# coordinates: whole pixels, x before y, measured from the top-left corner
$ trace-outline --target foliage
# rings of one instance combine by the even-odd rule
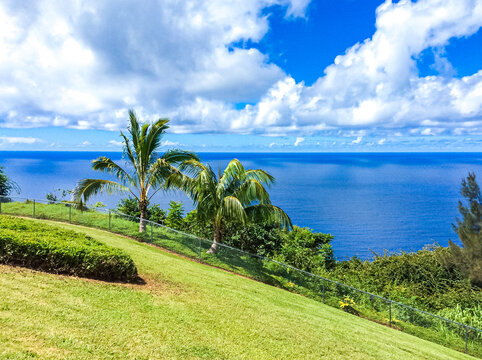
[[[457,322],[462,323],[482,330],[482,304],[476,304],[469,307],[464,307],[458,304],[455,307],[443,309],[444,310],[439,311],[438,315]],[[461,336],[465,336],[463,328],[459,330]],[[482,333],[477,333],[479,339],[482,339]]]
[[[331,269],[335,263],[331,243],[333,236],[329,234],[316,233],[308,228],[302,228],[294,225],[292,231],[284,233],[282,246],[278,254],[278,259],[300,269],[312,272],[318,269]]]
[[[164,222],[166,218],[166,211],[160,208],[159,204],[154,204],[148,208],[147,211],[147,215],[149,220],[159,224],[164,224]]]
[[[126,198],[122,198],[117,205],[116,210],[123,214],[125,214],[133,217],[138,218],[140,217],[140,213],[137,199],[130,197]]]
[[[469,206],[465,206],[460,200],[458,207],[463,219],[456,219],[456,224],[454,227],[463,245],[463,248],[450,241],[449,244],[450,252],[445,256],[441,258],[447,268],[455,267],[460,270],[475,285],[482,288],[482,234],[481,230],[482,222],[482,198],[479,186],[476,181],[476,177],[474,173],[470,173],[462,182],[461,194],[466,200]]]
[[[168,119],[160,119],[152,124],[140,124],[133,110],[129,110],[129,119],[128,136],[121,132],[124,154],[132,171],[124,168],[107,157],[102,156],[92,162],[93,169],[113,175],[117,178],[118,182],[100,179],[84,179],[79,181],[73,193],[73,200],[78,204],[84,203],[92,196],[102,192],[112,193],[117,192],[129,193],[137,200],[140,220],[139,227],[139,232],[144,232],[146,227],[147,209],[152,196],[164,186],[164,182],[171,175],[178,172],[176,166],[189,160],[198,161],[198,157],[194,153],[178,150],[170,150],[159,156],[157,151],[161,144],[162,137],[168,128]]]
[[[0,196],[3,197],[8,197],[10,194],[12,190],[17,192],[19,194],[20,190],[19,186],[15,182],[8,178],[8,176],[4,173],[3,168],[4,167],[0,166]],[[3,199],[4,202],[8,199]],[[1,199],[0,199],[1,202],[3,200]]]
[[[183,228],[183,220],[184,210],[182,206],[182,202],[180,202],[170,201],[168,211],[168,213],[165,220],[165,225],[168,227],[178,230],[182,230]]]
[[[262,169],[246,170],[238,159],[232,159],[223,172],[219,171],[219,175],[215,174],[211,167],[197,160],[185,161],[180,167],[181,172],[185,170],[188,174],[175,173],[168,178],[167,187],[174,187],[183,190],[193,201],[197,209],[197,216],[201,221],[210,222],[213,227],[213,244],[208,252],[217,252],[217,243],[221,243],[223,239],[223,232],[227,223],[236,223],[245,224],[250,221],[255,222],[265,221],[277,223],[284,227],[291,228],[291,221],[283,210],[271,204],[270,198],[265,186],[269,186],[274,182],[274,178]]]
[[[339,305],[342,310],[351,314],[358,315],[359,315],[359,313],[354,307],[356,304],[354,300],[348,296],[347,296],[342,299],[344,300],[339,301]]]
[[[255,254],[266,257],[273,257],[281,248],[286,236],[285,232],[277,224],[269,223],[248,223],[242,226],[234,224],[228,224],[225,237],[225,243],[236,248]]]
[[[65,199],[66,197],[71,195],[72,194],[72,190],[58,188],[54,191],[46,194],[46,200],[51,204],[61,201],[63,202],[67,202]]]
[[[50,272],[61,273],[84,277],[88,277],[112,281],[137,281],[137,269],[132,259],[122,251],[108,246],[84,234],[66,230],[57,227],[8,216],[0,216],[0,262],[6,264],[12,264]]]
[[[437,311],[444,308],[456,306],[456,304],[471,305],[475,302],[482,302],[482,297],[480,291],[475,290],[457,269],[444,267],[438,259],[449,249],[438,247],[431,250],[421,250],[415,253],[384,254],[376,256],[373,261],[363,261],[357,258],[337,263],[328,275],[339,281],[364,290],[410,305],[430,311]]]
[[[46,197],[46,201],[47,200],[49,204],[53,204],[57,202],[58,202],[58,198],[55,194],[51,193],[47,193]]]
[[[192,210],[186,214],[183,220],[182,231],[191,234],[198,236],[202,238],[208,239],[213,237],[213,230],[212,225],[208,222],[201,220],[197,215],[197,210]]]
[[[124,198],[120,200],[116,208],[116,210],[123,214],[128,215],[137,219],[140,217],[140,212],[137,200],[133,198],[129,197],[130,198]],[[166,211],[160,208],[159,204],[155,204],[147,208],[146,215],[146,219],[152,221],[156,223],[163,224],[166,216]]]

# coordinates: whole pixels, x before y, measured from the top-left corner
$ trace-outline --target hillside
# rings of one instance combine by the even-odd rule
[[[57,224],[62,227],[81,231],[111,246],[121,248],[132,257],[145,284],[128,285],[54,275],[6,266],[0,266],[0,359],[40,358],[45,359],[73,358],[78,359],[114,358],[159,359],[183,358],[192,359],[318,359],[324,357],[331,359],[462,359],[471,357],[455,351],[351,315],[301,296],[167,253],[152,246],[99,230],[64,224]]]

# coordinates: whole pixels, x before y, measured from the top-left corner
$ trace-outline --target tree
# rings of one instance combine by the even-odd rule
[[[265,221],[278,223],[281,227],[292,228],[291,220],[282,209],[271,204],[269,195],[264,186],[269,186],[274,182],[274,178],[262,169],[246,170],[238,159],[233,159],[221,174],[221,168],[217,177],[209,165],[204,164],[197,160],[188,160],[179,167],[181,171],[171,175],[167,181],[167,186],[181,189],[192,199],[197,209],[197,215],[201,221],[211,222],[213,229],[213,243],[208,253],[217,252],[218,244],[222,242],[224,229],[227,222],[237,222],[244,224],[250,221],[258,222]]]
[[[3,168],[4,167],[0,166],[0,196],[3,197],[8,197],[12,190],[17,191],[15,192],[20,193],[20,187],[14,181],[10,180],[6,174],[4,173]],[[7,199],[2,199],[8,201],[10,201]],[[1,198],[0,201],[2,200]]]
[[[176,202],[171,200],[169,204],[168,213],[165,220],[165,224],[166,226],[177,230],[181,230],[183,225],[184,210],[182,204],[182,202]]]
[[[481,231],[482,221],[482,198],[479,186],[476,181],[476,177],[474,173],[470,173],[462,182],[461,194],[466,200],[469,206],[465,206],[460,200],[458,207],[463,219],[456,219],[456,224],[454,228],[458,235],[463,247],[457,245],[449,240],[449,247],[450,251],[443,257],[443,261],[446,265],[457,268],[468,277],[472,284],[482,287],[482,235]]]
[[[123,149],[124,155],[130,168],[123,168],[108,157],[102,156],[92,162],[93,169],[114,175],[119,182],[99,179],[84,179],[79,181],[73,192],[73,200],[81,206],[92,196],[104,192],[110,193],[117,192],[128,192],[137,200],[140,214],[139,232],[145,231],[146,225],[146,213],[150,200],[159,190],[164,189],[165,180],[172,174],[179,171],[175,167],[188,160],[199,161],[198,157],[194,153],[178,150],[170,150],[160,155],[157,151],[161,144],[161,140],[168,127],[168,119],[160,119],[152,124],[140,124],[133,110],[129,110],[129,116],[128,137],[122,131],[120,134],[123,140]]]

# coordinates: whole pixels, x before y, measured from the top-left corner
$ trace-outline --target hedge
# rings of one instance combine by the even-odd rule
[[[138,280],[137,269],[131,257],[121,250],[106,245],[84,234],[54,226],[9,216],[0,215],[0,263],[21,266],[43,271],[111,281],[120,281],[133,282]]]

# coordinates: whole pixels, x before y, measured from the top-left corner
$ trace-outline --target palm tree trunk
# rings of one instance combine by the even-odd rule
[[[210,248],[207,252],[207,253],[212,254],[217,252],[219,247],[219,243],[223,242],[222,241],[222,233],[220,228],[215,227],[214,232],[214,237],[212,245]]]
[[[145,232],[146,228],[146,219],[147,207],[146,203],[142,202],[139,203],[140,216],[139,231],[140,233]]]

